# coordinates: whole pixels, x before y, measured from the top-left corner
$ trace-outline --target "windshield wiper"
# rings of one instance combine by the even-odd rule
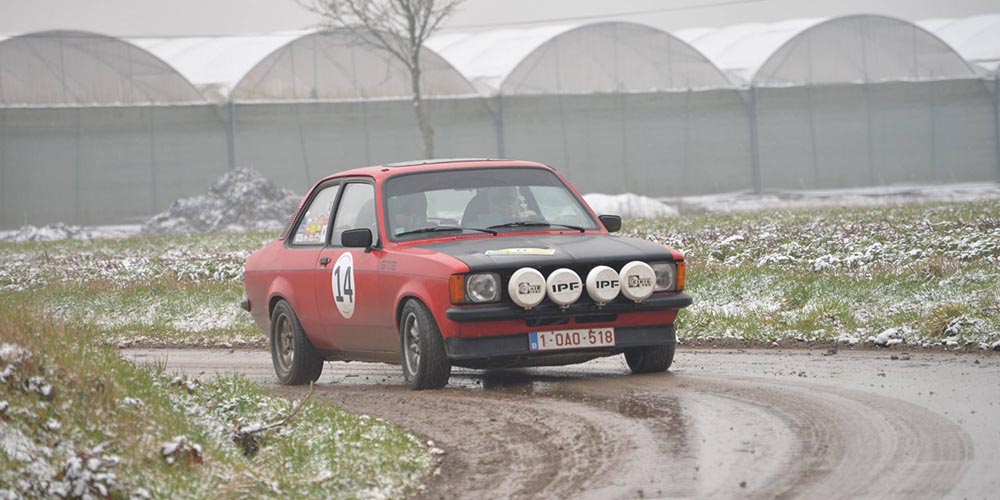
[[[486,229],[468,227],[450,226],[431,226],[403,232],[395,235],[397,237],[428,232],[439,232],[462,231],[477,231],[494,235],[498,235],[497,231]]]
[[[520,221],[516,222],[512,222],[489,226],[488,229],[504,228],[523,227],[561,227],[576,230],[582,233],[586,231],[583,227],[572,225],[559,224],[537,221]]]

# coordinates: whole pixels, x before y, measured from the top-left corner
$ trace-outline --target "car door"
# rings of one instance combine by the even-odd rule
[[[281,266],[282,270],[281,277],[289,283],[289,296],[284,298],[291,304],[307,334],[319,348],[326,349],[332,347],[325,343],[324,332],[314,296],[315,280],[314,270],[328,238],[330,221],[334,204],[340,187],[338,182],[323,184],[315,190],[296,219],[294,229],[287,239],[286,244],[287,251],[283,252]]]
[[[315,285],[320,316],[327,336],[343,351],[392,351],[395,347],[395,335],[390,336],[392,321],[392,310],[384,305],[387,293],[379,284],[378,276],[379,262],[384,252],[378,249],[346,248],[341,245],[341,236],[345,230],[367,228],[373,232],[373,243],[377,244],[379,236],[376,211],[375,188],[371,180],[351,180],[344,185],[336,208],[330,242],[321,252],[316,271]]]

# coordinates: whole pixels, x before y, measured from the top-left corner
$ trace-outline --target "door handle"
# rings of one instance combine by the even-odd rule
[[[329,257],[322,257],[319,261],[319,262],[321,266],[325,266],[329,264],[331,260]]]

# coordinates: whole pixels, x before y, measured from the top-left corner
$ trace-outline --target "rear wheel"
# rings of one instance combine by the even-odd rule
[[[282,300],[276,304],[271,317],[270,338],[272,361],[279,382],[284,385],[300,385],[316,381],[321,375],[324,361],[307,337],[296,315],[290,305],[286,301]]]
[[[434,318],[422,303],[411,298],[404,304],[400,317],[400,332],[402,366],[404,378],[411,389],[417,390],[442,388],[446,385],[450,376],[451,365],[447,357],[442,336]]]
[[[675,344],[653,346],[638,348],[629,350],[624,353],[626,361],[633,374],[653,373],[664,372],[668,370],[672,363],[675,351]]]

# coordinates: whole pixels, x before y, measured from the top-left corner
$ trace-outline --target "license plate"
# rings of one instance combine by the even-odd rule
[[[568,330],[555,331],[529,332],[530,346],[530,351],[534,352],[541,351],[613,346],[615,345],[615,339],[614,328],[600,328],[596,329]]]

